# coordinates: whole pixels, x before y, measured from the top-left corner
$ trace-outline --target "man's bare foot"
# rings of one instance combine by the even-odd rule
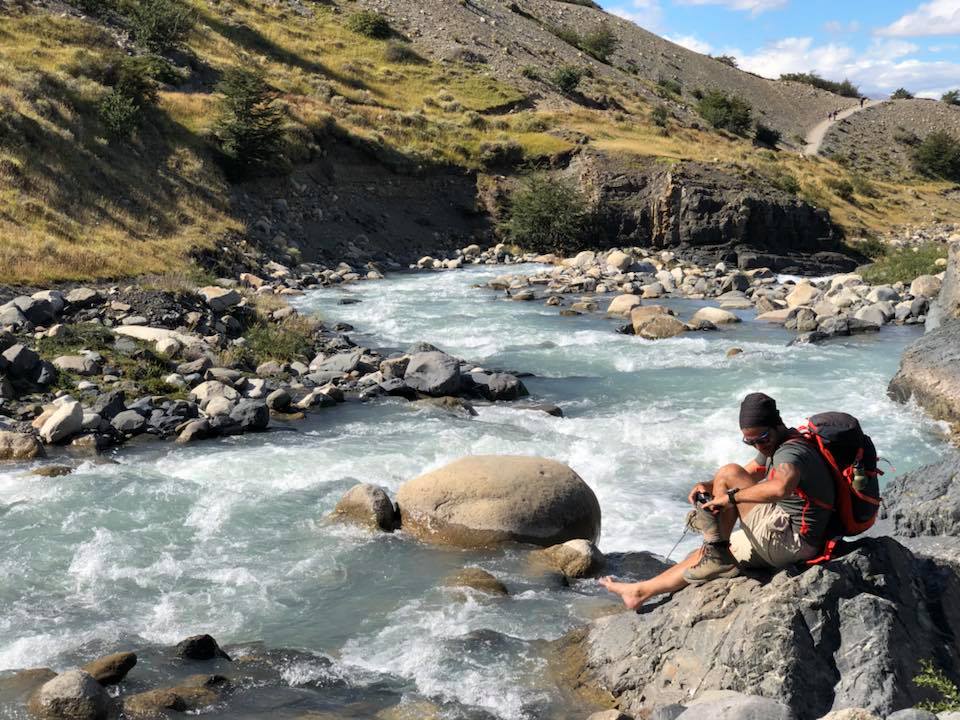
[[[648,599],[649,595],[644,592],[643,587],[644,583],[626,583],[614,581],[610,575],[599,579],[599,584],[609,591],[616,594],[620,595],[626,607],[631,610],[636,610]]]

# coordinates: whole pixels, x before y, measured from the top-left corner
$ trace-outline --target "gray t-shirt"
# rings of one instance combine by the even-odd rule
[[[804,508],[806,501],[798,495],[792,495],[775,503],[787,512],[790,517],[795,530],[800,533],[806,520],[807,531],[802,535],[807,543],[818,548],[822,545],[827,527],[832,511],[816,503],[825,504],[833,507],[835,503],[835,490],[833,477],[831,471],[817,449],[805,442],[785,442],[775,452],[772,458],[767,458],[759,452],[755,460],[757,464],[766,466],[766,478],[770,477],[771,470],[784,463],[790,464],[796,467],[799,475],[798,489],[808,496],[811,500],[804,517]]]

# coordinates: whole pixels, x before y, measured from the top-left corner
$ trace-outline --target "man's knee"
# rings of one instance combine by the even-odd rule
[[[731,463],[721,467],[716,473],[714,478],[714,482],[721,482],[725,483],[741,479],[745,477],[749,477],[749,475],[744,467],[735,463]]]

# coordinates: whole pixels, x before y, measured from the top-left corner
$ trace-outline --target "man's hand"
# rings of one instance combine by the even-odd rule
[[[699,483],[691,490],[688,496],[688,501],[691,505],[695,505],[695,498],[698,493],[711,494],[712,492],[712,483],[710,484]]]
[[[715,498],[708,503],[704,504],[702,508],[712,513],[716,514],[726,507],[730,506],[729,496],[725,493],[720,496]]]

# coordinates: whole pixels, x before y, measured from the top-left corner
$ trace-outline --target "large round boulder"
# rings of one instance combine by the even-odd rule
[[[108,716],[110,701],[106,689],[89,674],[81,670],[70,670],[58,675],[44,684],[29,701],[29,713],[40,720],[99,720]]]
[[[716,325],[736,323],[741,322],[740,318],[732,312],[720,308],[710,307],[703,307],[696,312],[691,319],[691,323],[695,325],[702,320],[708,321]]]
[[[600,506],[592,490],[574,471],[564,464],[543,458],[520,456],[468,456],[406,482],[399,490],[397,500],[403,529],[423,541],[467,547],[489,546],[506,542],[523,542],[549,546],[575,539],[596,540],[600,532],[601,516]]]
[[[459,392],[461,383],[460,368],[459,360],[440,351],[417,352],[411,356],[404,374],[404,380],[409,387],[428,395],[437,396],[454,395]]]
[[[334,516],[338,519],[353,522],[358,524],[392,533],[395,527],[395,508],[384,488],[368,483],[362,483],[352,487],[340,500],[335,507]]]

